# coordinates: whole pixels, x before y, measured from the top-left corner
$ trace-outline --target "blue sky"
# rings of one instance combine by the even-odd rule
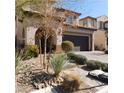
[[[108,0],[62,0],[66,2],[63,3],[63,7],[67,9],[73,10],[82,14],[80,17],[81,18],[87,16],[97,17],[103,15],[107,15],[108,17]]]

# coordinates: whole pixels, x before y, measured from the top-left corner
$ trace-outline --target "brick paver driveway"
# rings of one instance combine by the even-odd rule
[[[108,54],[104,54],[104,52],[100,51],[82,51],[78,52],[75,52],[75,54],[80,54],[85,56],[89,59],[87,60],[96,60],[106,63],[108,63]]]

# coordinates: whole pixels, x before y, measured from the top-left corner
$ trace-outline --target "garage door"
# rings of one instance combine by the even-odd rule
[[[85,51],[89,51],[89,37],[87,36],[78,36],[68,35],[64,35],[63,37],[63,41],[68,40],[73,42],[75,46],[75,50]]]

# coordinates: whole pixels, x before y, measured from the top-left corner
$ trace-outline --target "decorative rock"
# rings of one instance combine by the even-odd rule
[[[57,91],[52,87],[50,86],[39,90],[36,90],[29,93],[57,93]]]
[[[42,84],[38,84],[38,89],[40,89],[45,88],[45,87],[44,83],[40,83]]]

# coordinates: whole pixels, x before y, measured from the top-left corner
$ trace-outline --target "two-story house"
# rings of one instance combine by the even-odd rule
[[[61,8],[58,8],[57,11],[58,12],[57,16],[63,16],[63,18],[65,18],[63,22],[63,27],[58,28],[57,31],[60,31],[55,35],[57,36],[51,37],[51,40],[49,40],[49,41],[56,45],[56,50],[59,51],[61,50],[61,45],[62,41],[68,40],[73,42],[75,46],[75,50],[78,51],[90,51],[94,50],[94,31],[96,31],[96,27],[90,27],[90,28],[80,25],[79,20],[79,16],[82,14],[73,11]],[[25,20],[21,21],[22,20],[17,20],[16,25],[17,23],[16,30],[16,35],[17,47],[21,46],[30,45],[38,45],[37,41],[38,41],[36,36],[38,32],[39,34],[40,32],[40,25],[38,12],[34,11],[30,11],[30,9],[24,8],[23,10],[26,15],[27,16]],[[94,23],[92,23],[91,26],[94,25]],[[56,27],[58,25],[57,23]],[[51,23],[52,24],[55,22]],[[33,18],[32,16],[33,14]]]
[[[95,31],[94,36],[95,36],[94,41],[94,43],[96,50],[107,50],[108,44],[108,17],[106,16],[99,16],[101,17],[97,17],[97,31]]]
[[[108,43],[107,39],[108,41],[108,17],[106,16],[101,16],[96,18],[88,16],[79,20],[80,21],[79,24],[84,27],[89,28],[97,28],[97,29],[94,33],[94,46],[95,50],[103,50],[107,49]]]
[[[75,50],[78,51],[90,51],[94,50],[94,38],[93,34],[96,29],[97,28],[90,28],[84,27],[79,24],[79,16],[82,14],[69,10],[65,9],[61,9],[58,11],[66,11],[67,15],[66,13],[66,21],[64,22],[65,28],[64,30],[63,28],[63,32],[62,41],[68,40],[73,42],[75,46]]]

